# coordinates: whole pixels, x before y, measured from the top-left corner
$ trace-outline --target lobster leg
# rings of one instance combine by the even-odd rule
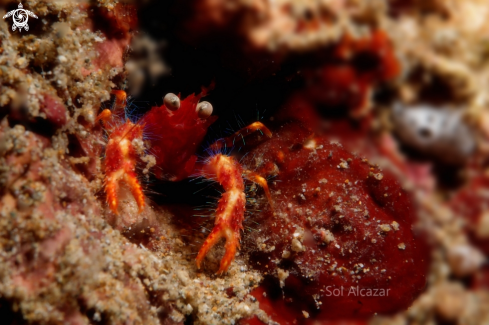
[[[196,258],[197,267],[200,268],[202,261],[211,248],[222,238],[226,239],[225,249],[225,253],[221,261],[218,273],[223,273],[227,271],[240,245],[240,232],[243,228],[242,223],[243,223],[246,203],[246,197],[244,193],[244,188],[243,173],[246,178],[260,185],[264,188],[270,203],[272,202],[267,183],[264,178],[250,171],[243,172],[241,165],[233,157],[217,154],[209,159],[202,169],[202,175],[207,178],[214,178],[221,184],[225,191],[218,203],[216,214],[214,227],[202,246]]]
[[[241,166],[233,157],[217,154],[209,159],[203,167],[202,172],[203,176],[207,178],[214,178],[221,184],[225,191],[218,203],[216,214],[214,227],[212,231],[205,241],[198,254],[196,260],[198,268],[200,268],[201,263],[207,253],[220,239],[224,237],[226,241],[225,254],[221,261],[218,273],[226,272],[232,261],[239,246],[240,234],[245,211],[246,199],[244,192],[244,185]]]
[[[122,171],[118,173],[113,173],[110,175],[106,175],[105,184],[106,199],[109,206],[109,207],[113,213],[117,215],[118,213],[118,202],[117,195],[119,187],[119,182],[122,175]]]
[[[239,247],[240,237],[240,232],[245,210],[246,198],[244,192],[237,190],[232,190],[223,194],[218,204],[215,223],[213,229],[205,241],[197,256],[197,267],[200,268],[201,262],[209,251],[221,238],[225,238],[226,242],[225,247],[225,253],[221,261],[218,273],[223,273],[227,271]]]
[[[254,172],[247,170],[246,169],[243,173],[244,178],[245,178],[261,186],[264,190],[265,194],[267,197],[269,203],[273,210],[273,203],[269,189],[268,184],[265,178]]]
[[[260,131],[268,137],[270,138],[272,135],[271,131],[261,122],[255,122],[243,128],[236,132],[232,135],[228,137],[224,138],[218,140],[209,147],[213,150],[216,151],[224,147],[233,147],[236,141],[242,139],[252,133],[256,131]]]
[[[142,212],[145,206],[145,200],[142,188],[138,180],[134,171],[136,157],[131,144],[128,140],[110,139],[106,150],[105,173],[106,171],[105,185],[105,190],[109,207],[113,213],[118,214],[118,191],[121,182],[125,182],[128,186],[138,206],[140,212]]]
[[[142,188],[136,176],[135,172],[132,169],[131,171],[127,171],[125,175],[124,174],[124,179],[126,183],[129,187],[134,198],[135,199],[139,209],[139,213],[140,213],[144,210],[145,204],[145,199]]]

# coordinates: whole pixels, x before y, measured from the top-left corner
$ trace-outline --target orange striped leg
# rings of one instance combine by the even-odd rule
[[[114,172],[109,175],[106,175],[106,180],[105,189],[107,198],[107,202],[109,206],[109,207],[114,214],[118,215],[118,200],[117,196],[119,188],[119,182],[121,178],[123,175],[123,170],[119,170],[115,172]]]
[[[139,209],[139,213],[140,213],[144,210],[145,204],[144,194],[143,193],[142,188],[137,178],[135,173],[132,171],[126,171],[126,173],[124,176],[125,183],[128,184],[132,194],[136,201]]]
[[[231,263],[234,259],[236,252],[239,247],[240,235],[240,231],[242,228],[242,222],[245,210],[246,198],[244,192],[237,190],[233,190],[223,194],[218,204],[215,223],[213,229],[203,244],[196,258],[197,267],[200,268],[202,261],[211,248],[222,238],[225,238],[226,242],[225,247],[225,253],[220,263],[220,267],[218,271],[221,274],[227,271]]]
[[[202,170],[203,175],[208,178],[215,178],[221,185],[225,191],[218,203],[216,211],[215,223],[213,229],[203,244],[197,256],[196,261],[198,268],[200,268],[201,262],[212,247],[222,238],[226,239],[225,253],[221,261],[218,273],[222,273],[227,271],[239,247],[240,234],[244,217],[246,201],[246,197],[244,193],[244,184],[242,176],[242,168],[234,158],[220,154],[217,154],[208,160]]]
[[[259,130],[268,137],[270,138],[272,135],[271,131],[261,122],[255,122],[241,129],[232,135],[228,137],[224,138],[218,140],[209,147],[216,151],[224,147],[230,147],[234,146],[235,141],[242,139],[252,133]]]
[[[105,189],[107,198],[107,202],[111,210],[114,214],[118,215],[118,195],[119,185],[122,180],[128,185],[131,192],[137,203],[140,213],[144,210],[145,204],[144,194],[143,193],[142,188],[134,172],[133,171],[121,169],[111,174],[106,176],[106,184]]]
[[[104,109],[97,117],[95,121],[96,122],[98,122],[100,120],[104,122],[108,122],[111,118],[112,116],[112,112],[108,109]]]
[[[266,179],[263,177],[254,172],[247,170],[246,169],[243,173],[244,178],[245,178],[257,184],[263,188],[267,197],[269,203],[273,210],[273,203],[269,189]]]
[[[121,90],[113,90],[112,89],[111,94],[115,96],[115,102],[113,108],[115,112],[126,107],[127,95],[125,91]],[[96,123],[100,120],[104,122],[109,122],[112,117],[112,111],[109,109],[104,109],[97,117],[95,121]]]
[[[114,110],[125,108],[127,99],[127,95],[125,91],[121,90],[112,90],[111,92],[115,97]]]

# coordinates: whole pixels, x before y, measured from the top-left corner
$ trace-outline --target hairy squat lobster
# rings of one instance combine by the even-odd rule
[[[200,95],[193,94],[182,100],[172,93],[166,95],[162,106],[154,107],[135,123],[117,116],[124,111],[126,104],[126,93],[121,90],[114,90],[115,100],[113,111],[105,109],[97,116],[97,121],[101,121],[109,135],[105,151],[105,189],[108,206],[114,214],[118,214],[118,187],[123,181],[127,184],[138,205],[140,213],[145,207],[145,197],[136,173],[136,166],[145,155],[145,146],[149,148],[155,159],[154,175],[158,178],[171,181],[177,181],[195,175],[218,181],[225,191],[219,201],[215,214],[215,223],[213,229],[203,244],[197,256],[196,261],[198,268],[208,252],[222,237],[226,240],[225,253],[221,261],[218,273],[222,273],[227,271],[239,247],[246,202],[244,178],[262,186],[270,203],[272,203],[267,181],[259,175],[243,168],[235,158],[220,153],[210,156],[202,163],[197,161],[196,152],[206,133],[208,127],[218,118],[212,115],[212,105],[206,101],[198,102],[208,92],[203,88]],[[227,138],[217,140],[210,148],[216,151],[225,146],[232,146],[235,140],[258,130],[271,138],[271,132],[260,122],[255,122]],[[143,135],[146,131],[153,136],[143,143]]]

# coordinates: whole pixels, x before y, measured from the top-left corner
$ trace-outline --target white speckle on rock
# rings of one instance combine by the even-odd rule
[[[455,275],[460,277],[470,275],[477,271],[484,262],[484,255],[477,249],[467,244],[459,244],[448,247],[447,252],[447,259],[452,271]]]
[[[392,229],[394,229],[394,231],[398,231],[399,229],[399,223],[398,223],[395,221],[394,220],[391,224]]]
[[[278,278],[280,282],[280,286],[282,289],[285,285],[285,281],[288,277],[289,276],[289,272],[279,268],[278,267],[277,272]]]
[[[305,251],[305,249],[301,242],[298,239],[294,238],[291,243],[291,248],[293,251],[298,252]]]
[[[383,232],[389,232],[391,229],[390,225],[386,224],[381,224],[383,225],[379,225],[380,230]]]
[[[179,270],[178,272],[177,270],[177,275],[180,281],[183,285],[188,285],[188,284],[190,281],[190,279],[187,271],[185,270]]]
[[[333,234],[330,230],[326,230],[322,228],[321,229],[321,237],[322,241],[328,244],[334,241],[335,239],[334,235]]]

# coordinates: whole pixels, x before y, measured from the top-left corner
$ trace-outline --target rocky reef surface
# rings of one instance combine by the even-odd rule
[[[22,5],[39,17],[29,19],[29,31],[12,31],[12,19],[0,20],[0,313],[4,324],[368,324],[482,324],[489,321],[488,216],[489,58],[488,5],[486,1],[256,1],[121,2],[112,0],[83,2],[27,0]],[[248,206],[240,250],[226,275],[215,275],[225,245],[213,248],[200,271],[195,264],[195,256],[213,224],[216,194],[187,181],[167,184],[154,179],[153,172],[138,170],[146,195],[146,207],[141,214],[129,188],[122,186],[118,194],[120,208],[116,215],[107,206],[104,188],[104,161],[107,132],[96,118],[103,108],[111,107],[111,89],[124,89],[139,100],[158,101],[169,91],[188,95],[216,81],[208,100],[215,106],[216,130],[238,121],[233,133],[246,124],[236,114],[249,115],[252,105],[260,106],[273,135],[270,140],[257,133],[232,150],[243,166],[268,178],[274,206],[269,205],[262,189],[247,183]],[[333,299],[325,293],[327,286],[389,286],[394,296],[363,299]],[[129,101],[124,117],[136,120],[154,103]],[[0,16],[18,8],[17,2],[0,1]],[[201,146],[220,137],[213,130]]]

